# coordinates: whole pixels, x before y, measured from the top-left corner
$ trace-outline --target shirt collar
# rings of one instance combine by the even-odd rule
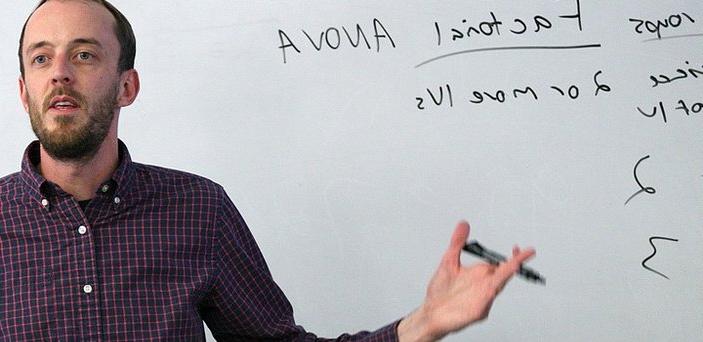
[[[49,198],[61,191],[57,186],[44,178],[40,173],[37,167],[40,157],[40,145],[39,141],[34,141],[27,146],[22,159],[20,176],[23,181],[29,190],[29,195],[38,202],[42,202],[43,199]],[[110,180],[106,181],[96,190],[98,194],[104,194],[124,196],[127,194],[135,174],[135,166],[131,159],[129,152],[125,144],[120,139],[118,142],[118,149],[119,163]]]

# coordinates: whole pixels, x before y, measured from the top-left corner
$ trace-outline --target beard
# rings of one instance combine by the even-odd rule
[[[108,133],[114,117],[114,110],[117,105],[117,86],[115,85],[95,101],[91,103],[80,93],[67,87],[57,88],[46,96],[41,106],[29,98],[29,109],[31,125],[34,132],[40,143],[48,154],[56,160],[67,162],[78,162],[90,160],[97,152]],[[87,112],[69,116],[58,116],[52,119],[45,116],[49,108],[52,97],[66,95],[75,99],[80,109]],[[46,120],[54,120],[54,130],[48,129]],[[87,122],[81,124],[81,115],[86,115]]]

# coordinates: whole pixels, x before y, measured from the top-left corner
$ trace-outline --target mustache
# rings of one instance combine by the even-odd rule
[[[79,92],[69,88],[65,87],[60,87],[52,90],[45,98],[43,102],[43,111],[45,112],[50,108],[52,99],[57,96],[69,96],[76,100],[77,104],[80,108],[85,108],[86,100],[84,96]]]

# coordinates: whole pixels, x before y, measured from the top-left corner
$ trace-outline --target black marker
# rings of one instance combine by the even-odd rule
[[[463,250],[468,252],[494,265],[496,265],[507,260],[505,256],[485,248],[476,241],[472,240],[463,247]],[[543,277],[536,271],[521,265],[518,274],[528,280],[546,285],[546,279]]]

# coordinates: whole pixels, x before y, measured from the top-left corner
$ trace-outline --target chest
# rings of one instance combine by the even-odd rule
[[[212,252],[215,236],[211,217],[200,210],[187,210],[160,202],[158,207],[147,201],[114,210],[101,210],[99,206],[84,211],[74,202],[54,202],[50,211],[24,205],[4,206],[0,218],[0,314],[9,318],[0,323],[0,331],[51,331],[66,336],[90,336],[90,330],[108,332],[119,327],[133,329],[158,322],[171,321],[194,322],[198,320],[194,308],[206,287],[211,271]],[[147,315],[139,311],[147,305],[151,314]]]

